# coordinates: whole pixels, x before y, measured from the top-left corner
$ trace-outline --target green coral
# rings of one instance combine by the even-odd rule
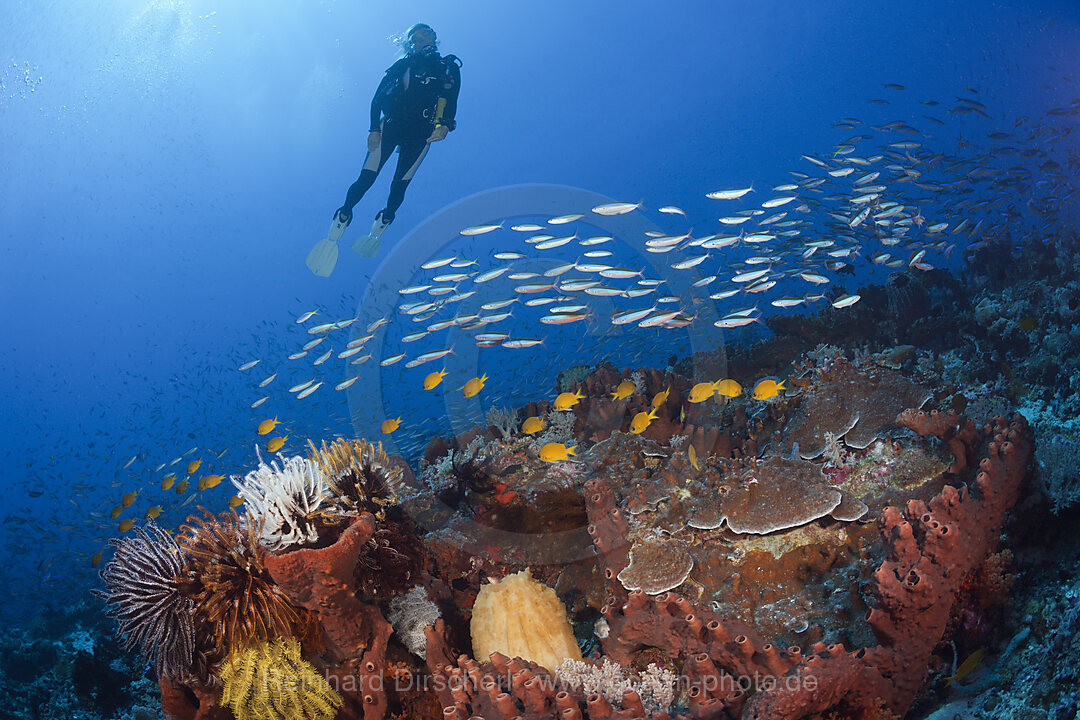
[[[222,704],[231,708],[237,720],[332,720],[344,700],[312,665],[301,657],[300,644],[294,637],[243,646],[234,650],[222,665],[219,676],[223,683]]]

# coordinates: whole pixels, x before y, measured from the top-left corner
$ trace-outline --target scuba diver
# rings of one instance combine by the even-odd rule
[[[380,236],[394,219],[408,185],[427,153],[430,143],[442,140],[456,125],[455,119],[460,83],[460,60],[454,55],[441,56],[438,51],[436,31],[424,23],[416,23],[407,30],[402,43],[403,55],[388,68],[372,99],[366,159],[359,177],[349,188],[344,204],[336,210],[328,238],[320,242],[308,257],[308,265],[316,275],[328,276],[332,272],[337,256],[337,241],[353,218],[353,209],[369,189],[394,150],[398,150],[398,159],[385,208],[376,215],[370,234],[360,237],[353,244],[354,252],[363,257],[372,257],[378,252]]]

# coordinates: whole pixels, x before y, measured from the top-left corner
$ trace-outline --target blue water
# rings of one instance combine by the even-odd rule
[[[107,513],[128,490],[141,493],[123,517],[136,517],[161,502],[165,525],[175,526],[197,503],[220,509],[233,491],[227,481],[182,509],[176,492],[160,493],[161,464],[203,458],[202,472],[243,473],[253,467],[256,423],[279,415],[292,451],[338,434],[375,436],[380,418],[404,416],[398,450],[415,455],[431,434],[459,432],[479,423],[485,408],[551,397],[555,374],[574,364],[608,358],[619,367],[662,366],[668,355],[761,334],[760,328],[721,334],[707,324],[691,332],[614,332],[602,323],[554,328],[537,324],[538,312],[518,314],[512,335],[546,339],[542,348],[461,353],[446,395],[423,396],[418,378],[431,369],[377,368],[378,350],[348,394],[328,387],[300,402],[284,392],[313,374],[284,360],[310,337],[293,320],[306,310],[321,309],[310,323],[360,316],[352,331],[392,310],[402,274],[430,257],[459,254],[489,268],[495,249],[529,249],[508,230],[466,242],[454,230],[500,219],[481,215],[450,228],[459,204],[523,184],[576,188],[581,196],[645,203],[639,222],[668,232],[718,233],[717,217],[734,209],[704,197],[709,191],[755,185],[754,204],[769,198],[769,188],[815,170],[801,155],[828,157],[837,143],[864,130],[833,127],[839,118],[927,125],[920,116],[933,111],[945,124],[929,127],[941,152],[977,155],[989,132],[1010,131],[1020,115],[1036,123],[1080,96],[1080,8],[1073,2],[687,2],[430,3],[290,3],[116,2],[10,2],[0,8],[0,302],[4,342],[0,349],[0,468],[4,507],[0,618],[16,624],[97,584],[89,559],[118,529]],[[430,149],[375,260],[360,260],[347,246],[385,201],[390,169],[358,207],[332,278],[316,278],[303,264],[363,163],[370,95],[398,51],[388,38],[419,19],[437,28],[441,51],[463,59],[457,131]],[[450,402],[466,378],[484,373],[491,377],[483,395],[471,403]],[[946,114],[958,95],[978,99],[990,117]],[[632,269],[644,268],[640,233],[616,257]],[[257,381],[282,368],[270,400],[254,411]],[[847,291],[886,275],[863,260]],[[385,353],[415,325],[404,319],[387,331]],[[1017,241],[1036,241],[1047,229],[1030,217]],[[1062,160],[1077,151],[1077,137],[1066,137],[1051,148]],[[597,300],[597,314],[652,304],[648,298],[616,307]],[[526,203],[513,221],[545,220]],[[690,220],[656,212],[669,203],[685,210]],[[347,376],[337,359],[330,385]],[[253,358],[263,362],[245,373],[236,369]],[[959,262],[963,248],[934,263]],[[439,339],[424,339],[423,351],[441,347]],[[541,205],[553,188],[530,194]],[[552,214],[588,211],[573,205]]]

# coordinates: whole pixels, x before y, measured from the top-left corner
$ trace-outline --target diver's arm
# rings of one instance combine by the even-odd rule
[[[382,109],[386,89],[389,85],[390,74],[387,72],[372,98],[370,110],[370,124],[369,131],[374,132],[379,130],[381,121]]]
[[[440,95],[440,99],[445,99],[445,106],[437,122],[447,126],[449,130],[453,130],[457,127],[455,120],[458,96],[460,89],[460,71],[458,65],[451,61],[449,64],[449,78],[448,82],[444,84],[444,90]]]
[[[397,61],[386,72],[374,94],[371,103],[369,132],[377,132],[380,130],[383,105],[390,87],[400,71],[401,61]]]
[[[461,90],[461,72],[454,60],[446,60],[448,79],[443,85],[443,91],[438,96],[438,100],[435,109],[435,126],[445,125],[448,131],[454,130],[458,125],[454,118],[458,112],[458,94]]]

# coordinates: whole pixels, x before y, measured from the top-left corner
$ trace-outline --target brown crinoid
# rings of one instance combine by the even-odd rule
[[[311,460],[315,462],[331,489],[337,504],[349,515],[371,512],[379,521],[385,518],[386,508],[398,502],[402,483],[403,470],[392,463],[388,455],[381,446],[362,440],[337,439],[328,446],[324,440],[320,449],[309,440]]]
[[[269,640],[279,636],[306,635],[312,624],[307,612],[293,607],[262,565],[257,548],[257,527],[243,527],[236,513],[228,512],[216,516],[204,508],[200,508],[205,515],[200,518],[192,515],[180,528],[179,543],[182,550],[190,559],[183,589],[194,600],[197,620],[204,626],[199,635],[208,639],[208,651],[213,658],[225,657],[230,649],[244,642]]]

